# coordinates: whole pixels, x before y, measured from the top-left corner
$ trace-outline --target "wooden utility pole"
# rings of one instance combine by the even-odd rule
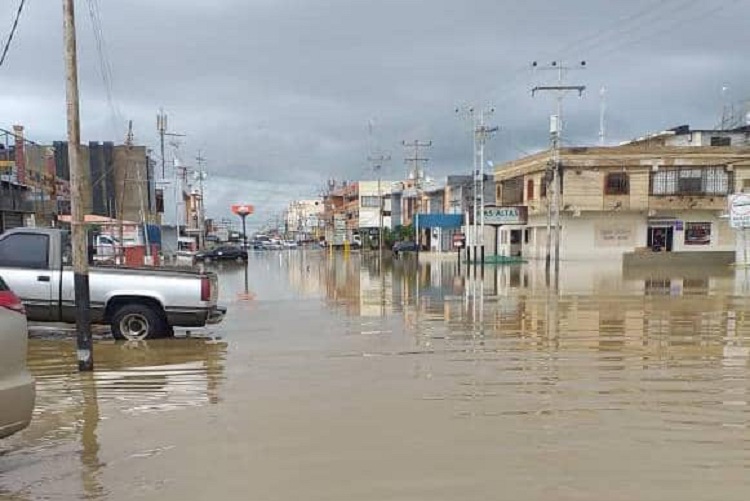
[[[72,253],[74,273],[75,312],[78,365],[79,371],[92,371],[94,367],[91,327],[89,281],[88,268],[88,250],[86,230],[84,222],[84,211],[82,193],[84,179],[80,154],[80,120],[74,4],[74,0],[63,0],[64,32],[64,46],[66,82],[67,124],[71,193],[71,209]]]

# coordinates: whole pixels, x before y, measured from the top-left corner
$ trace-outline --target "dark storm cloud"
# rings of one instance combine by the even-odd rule
[[[181,148],[189,155],[200,148],[210,160],[213,189],[220,197],[210,207],[222,213],[228,198],[262,197],[270,211],[290,199],[316,192],[327,177],[367,178],[367,154],[373,143],[393,156],[386,173],[395,179],[404,173],[402,140],[432,139],[429,170],[433,177],[466,170],[471,161],[470,123],[453,113],[456,106],[495,105],[496,111],[491,120],[502,128],[488,148],[488,159],[505,160],[546,146],[549,115],[555,107],[553,95],[530,97],[530,86],[554,81],[555,73],[529,70],[529,62],[563,58],[571,64],[586,59],[587,70],[569,72],[567,82],[589,85],[584,99],[568,96],[564,103],[568,140],[579,144],[597,141],[600,86],[607,86],[607,130],[613,142],[684,123],[699,127],[713,127],[721,112],[723,85],[729,86],[724,98],[740,102],[750,94],[748,68],[743,59],[748,40],[744,23],[750,13],[747,0],[696,1],[690,0],[576,0],[560,1],[434,0],[248,0],[204,2],[177,0],[110,2],[97,0],[114,76],[114,103],[123,120],[134,119],[137,139],[155,146],[154,114],[160,106],[169,112],[171,129],[188,134]],[[65,134],[60,2],[29,2],[7,64],[0,70],[5,127],[13,122],[26,123],[30,137],[48,141]],[[113,117],[98,70],[98,58],[86,1],[78,1],[83,128],[84,139],[121,139],[125,126]],[[5,2],[0,11],[9,26],[15,2]],[[374,120],[373,137],[368,137],[368,120]],[[275,191],[260,186],[282,187]]]

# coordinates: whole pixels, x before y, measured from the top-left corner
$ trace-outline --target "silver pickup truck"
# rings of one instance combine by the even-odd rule
[[[99,324],[110,324],[114,338],[134,340],[170,336],[174,327],[200,327],[221,322],[227,309],[217,306],[218,280],[216,274],[188,271],[103,267],[91,267],[89,275],[92,322]],[[29,321],[74,323],[75,308],[70,236],[68,232],[58,229],[22,228],[0,234],[0,276],[24,303]]]

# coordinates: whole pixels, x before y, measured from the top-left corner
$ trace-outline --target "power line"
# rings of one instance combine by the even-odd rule
[[[2,56],[0,56],[0,67],[2,66],[6,59],[10,45],[13,39],[18,27],[19,20],[25,4],[25,0],[21,0],[9,35],[7,39],[2,52]]]
[[[121,134],[121,127],[124,122],[121,112],[114,99],[114,87],[113,85],[114,75],[103,31],[100,10],[98,0],[87,0],[88,10],[92,28],[95,40],[99,65],[99,72],[103,82],[107,103],[111,113],[112,123],[115,134]]]
[[[663,20],[663,14],[659,11],[672,2],[685,2],[679,5],[679,10],[675,9],[679,14],[683,14],[695,5],[699,0],[659,0],[659,5],[653,6],[653,2],[647,7],[625,16],[606,27],[568,43],[561,49],[551,50],[541,58],[542,60],[553,57],[557,54],[565,56],[574,48],[578,52],[591,50],[592,54],[608,47],[615,47],[606,53],[608,54],[619,49],[617,44],[622,38],[631,36],[654,24]],[[511,91],[523,77],[530,74],[529,66],[522,66],[511,71],[504,85],[491,91],[496,96],[493,101],[497,105],[513,97]],[[618,40],[611,40],[616,35],[621,38]],[[714,10],[720,10],[726,7],[725,5]],[[661,29],[656,35],[663,33]]]
[[[721,11],[733,6],[744,0],[729,0],[725,3],[714,7],[706,11],[703,11],[694,16],[674,19],[663,27],[649,34],[613,45],[608,48],[605,44],[600,46],[593,51],[604,50],[598,56],[600,59],[622,49],[650,39],[657,38],[665,34],[686,23],[691,23],[714,15]],[[694,1],[689,4],[691,6],[696,2]]]
[[[621,18],[608,26],[597,31],[592,34],[571,42],[562,48],[559,52],[563,55],[574,49],[578,52],[584,52],[591,48],[595,48],[604,43],[613,36],[640,30],[653,23],[662,19],[659,10],[670,4],[670,2],[683,1],[681,0],[659,0],[656,2],[649,3],[648,6],[631,14]],[[689,8],[699,0],[688,0],[681,7],[682,11]],[[646,17],[645,21],[634,24],[635,21],[639,21]],[[659,4],[653,7],[653,3]],[[650,16],[657,14],[654,18]]]

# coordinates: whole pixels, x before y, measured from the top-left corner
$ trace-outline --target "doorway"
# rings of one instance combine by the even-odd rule
[[[510,231],[510,255],[514,257],[522,255],[522,246],[523,230],[519,229],[514,229]]]
[[[671,252],[673,249],[673,226],[648,226],[648,233],[647,244],[650,249],[655,252]]]

